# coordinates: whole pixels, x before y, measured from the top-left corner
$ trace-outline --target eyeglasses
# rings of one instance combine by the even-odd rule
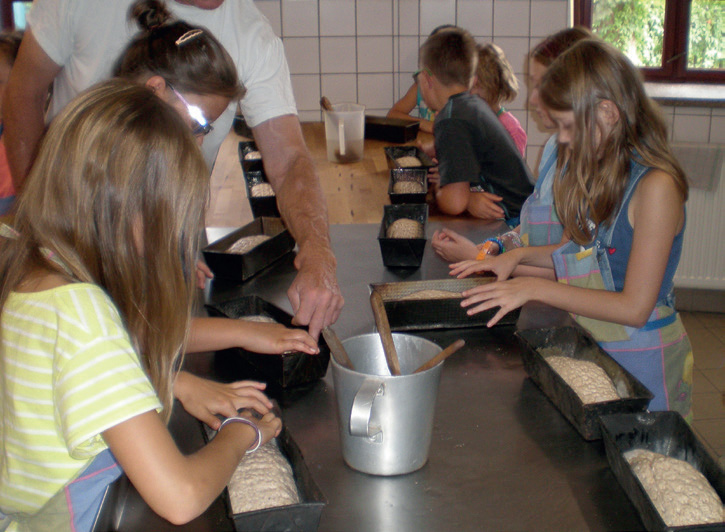
[[[426,67],[423,68],[418,70],[412,74],[412,77],[415,83],[419,82],[418,81],[418,77],[421,73],[425,71],[429,76],[432,76],[432,72]]]
[[[199,107],[191,104],[172,86],[168,84],[174,93],[186,107],[189,114],[192,120],[192,132],[194,136],[205,136],[213,130],[213,127],[204,116],[203,113]]]

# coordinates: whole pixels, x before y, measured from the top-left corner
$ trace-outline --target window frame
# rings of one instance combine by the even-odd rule
[[[663,40],[663,66],[659,68],[640,68],[646,81],[657,82],[682,83],[725,83],[725,71],[712,71],[687,69],[687,49],[691,0],[665,0],[665,28]],[[592,9],[592,0],[574,0],[574,23],[591,29]]]

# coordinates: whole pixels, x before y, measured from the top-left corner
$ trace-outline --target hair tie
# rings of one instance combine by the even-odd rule
[[[178,38],[175,42],[176,46],[181,46],[190,41],[193,40],[203,34],[203,30],[199,29],[193,29],[188,31]]]

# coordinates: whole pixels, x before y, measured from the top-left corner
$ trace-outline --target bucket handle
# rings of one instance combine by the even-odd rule
[[[350,425],[349,427],[351,436],[366,437],[376,441],[382,441],[382,427],[370,425],[370,420],[373,404],[375,397],[384,395],[384,384],[381,380],[370,378],[366,378],[356,393],[352,406],[350,414]]]

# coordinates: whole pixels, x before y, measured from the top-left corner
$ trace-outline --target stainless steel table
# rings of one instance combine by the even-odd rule
[[[318,384],[279,397],[284,423],[303,452],[305,462],[328,501],[320,522],[320,531],[577,530],[641,530],[642,524],[608,466],[602,442],[585,442],[524,373],[513,326],[420,332],[444,347],[461,336],[468,344],[444,363],[438,398],[429,462],[419,471],[398,477],[376,477],[354,471],[344,464],[341,453],[334,391],[330,373]],[[434,254],[428,243],[421,268],[413,271],[389,270],[383,267],[377,239],[378,224],[332,226],[331,235],[338,262],[338,275],[347,305],[334,329],[342,339],[375,330],[369,299],[368,283],[442,278],[448,275],[447,264]],[[207,301],[219,301],[256,293],[279,307],[290,310],[285,291],[295,274],[291,255],[242,285],[214,281],[206,292]],[[566,315],[541,306],[531,305],[522,310],[518,327],[550,326],[567,320]],[[480,240],[502,230],[498,224],[464,221],[445,224]],[[217,505],[184,530],[224,530],[228,527]],[[177,411],[174,432],[191,447],[195,446],[194,421]],[[127,523],[154,523],[154,530],[164,529],[137,498],[133,510],[126,513]],[[203,374],[212,372],[211,355],[187,356],[187,368]],[[427,237],[441,224],[430,222]]]

